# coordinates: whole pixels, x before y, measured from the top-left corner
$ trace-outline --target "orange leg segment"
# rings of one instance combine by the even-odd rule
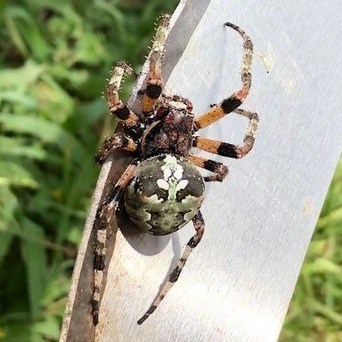
[[[227,98],[217,105],[213,106],[212,108],[201,115],[195,120],[194,126],[195,130],[198,130],[209,125],[223,117],[233,111],[241,105],[248,95],[250,90],[251,84],[251,75],[250,71],[252,62],[253,44],[251,40],[247,34],[240,27],[228,22],[224,25],[232,28],[238,32],[244,40],[243,51],[243,59],[241,75],[242,88]]]
[[[169,25],[170,15],[163,15],[159,21],[159,25],[157,29],[151,51],[150,58],[150,63],[147,84],[146,88],[143,92],[142,105],[142,111],[144,115],[147,115],[153,111],[155,104],[162,92],[163,83],[162,76],[162,70],[161,70],[165,44],[167,37],[169,29]]]

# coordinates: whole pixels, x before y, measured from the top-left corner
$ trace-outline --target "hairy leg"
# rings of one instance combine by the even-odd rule
[[[202,238],[204,231],[204,221],[201,213],[199,211],[193,219],[192,219],[194,227],[196,231],[195,235],[190,239],[186,246],[180,259],[179,260],[177,265],[170,274],[168,280],[159,292],[157,296],[150,307],[142,317],[138,320],[137,324],[141,324],[153,313],[170,290],[178,279],[181,272],[192,251],[200,242]]]
[[[248,127],[243,140],[243,143],[239,145],[235,145],[228,143],[210,139],[198,136],[195,136],[193,142],[193,146],[203,150],[209,152],[227,157],[239,159],[245,156],[252,148],[254,144],[255,139],[255,135],[258,125],[259,120],[257,114],[252,112],[241,109],[235,109],[233,113],[246,117],[249,121]]]
[[[150,61],[147,84],[146,88],[143,92],[142,105],[142,110],[143,114],[147,115],[153,111],[156,102],[161,94],[163,85],[162,74],[162,62],[164,51],[165,44],[169,29],[169,24],[170,16],[165,14],[159,20],[159,25],[156,32],[149,59]]]
[[[193,108],[193,106],[190,100],[179,95],[175,95],[171,96],[162,95],[164,99],[166,99],[168,101],[175,102],[179,102],[184,104],[185,105],[188,112],[192,112]]]
[[[193,154],[189,154],[187,158],[188,158],[188,160],[192,162],[199,167],[210,171],[213,172],[213,175],[205,176],[204,179],[207,182],[215,181],[219,181],[221,182],[227,175],[229,171],[228,167],[221,163],[212,160],[197,156]]]
[[[119,119],[123,121],[126,126],[134,126],[138,124],[140,120],[139,117],[128,108],[127,105],[122,102],[119,96],[119,92],[122,81],[124,75],[131,75],[133,72],[132,68],[128,66],[125,62],[119,61],[113,69],[112,71],[112,75],[109,81],[106,91],[107,102],[111,113]]]
[[[240,106],[246,98],[248,96],[251,85],[251,72],[250,72],[252,61],[253,48],[253,44],[251,40],[247,34],[239,27],[231,23],[226,22],[225,25],[232,28],[238,32],[242,37],[244,41],[243,49],[243,59],[241,77],[242,85],[241,89],[234,93],[230,96],[218,104],[213,106],[206,112],[201,115],[195,120],[194,127],[195,130],[198,130],[209,125],[225,116]]]
[[[93,324],[98,325],[99,307],[101,298],[101,288],[103,281],[103,274],[106,263],[106,250],[107,230],[110,224],[111,218],[117,209],[120,200],[125,189],[133,177],[137,166],[135,162],[128,166],[123,174],[112,189],[110,193],[107,197],[101,204],[96,214],[95,223],[97,229],[96,231],[94,257],[94,268],[93,272],[94,280],[94,285],[92,301],[92,308]]]
[[[97,164],[103,164],[105,160],[106,160],[108,156],[113,150],[120,149],[128,151],[135,151],[138,149],[138,145],[132,138],[125,134],[121,132],[117,132],[119,133],[116,133],[112,136],[104,140],[98,152],[95,157],[95,160]]]

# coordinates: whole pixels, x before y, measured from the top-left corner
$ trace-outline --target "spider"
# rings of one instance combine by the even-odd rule
[[[163,83],[161,72],[165,43],[168,33],[170,15],[162,15],[159,21],[149,59],[149,68],[146,88],[141,92],[141,114],[135,113],[119,99],[119,90],[123,76],[133,74],[133,70],[124,62],[118,62],[113,69],[106,93],[109,110],[117,118],[122,121],[124,129],[104,141],[96,157],[97,163],[102,164],[113,150],[119,149],[130,152],[134,158],[99,207],[96,214],[97,225],[94,258],[94,288],[92,302],[93,325],[98,325],[100,293],[105,265],[107,230],[112,215],[117,211],[119,203],[123,201],[124,207],[133,223],[145,232],[154,235],[163,235],[174,233],[192,220],[195,232],[187,244],[180,259],[149,308],[136,324],[141,324],[153,313],[177,280],[191,252],[201,241],[205,226],[200,208],[204,198],[205,182],[222,181],[228,173],[228,167],[219,162],[197,156],[189,151],[193,147],[222,156],[240,159],[252,149],[258,124],[258,117],[255,113],[238,108],[248,96],[251,85],[251,66],[253,47],[252,41],[240,27],[228,22],[224,24],[238,32],[243,39],[243,60],[241,78],[243,87],[196,118],[193,112],[192,102],[178,95],[168,96],[163,93]],[[198,136],[196,132],[222,118],[232,112],[249,119],[248,127],[241,145],[235,145]],[[197,167],[210,171],[209,175],[202,177]]]

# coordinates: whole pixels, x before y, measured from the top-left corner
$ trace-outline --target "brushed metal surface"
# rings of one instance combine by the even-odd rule
[[[222,27],[225,21],[236,23],[248,32],[254,43],[253,86],[249,97],[242,107],[258,112],[261,120],[255,146],[250,154],[240,161],[214,157],[230,166],[230,174],[223,183],[209,184],[202,211],[206,224],[206,230],[202,241],[191,256],[178,282],[152,316],[141,326],[135,324],[151,303],[163,281],[179,256],[183,247],[193,233],[191,224],[171,236],[155,237],[118,231],[114,253],[108,269],[108,279],[101,305],[100,322],[96,334],[97,341],[248,341],[259,342],[276,341],[293,291],[300,268],[341,150],[341,118],[342,98],[336,89],[341,89],[341,49],[336,48],[342,33],[338,14],[342,9],[339,1],[327,0],[324,5],[317,1],[310,3],[274,0],[256,1],[211,0],[185,51],[173,70],[167,83],[167,92],[181,94],[193,100],[195,113],[199,114],[211,104],[217,102],[238,89],[242,49],[242,39],[232,30]],[[231,115],[200,133],[205,137],[216,138],[232,143],[241,141],[246,124],[244,120]]]
[[[170,263],[179,257],[183,246],[194,232],[191,224],[169,237],[125,236],[118,232],[115,252],[109,268],[108,283],[104,293],[100,318],[101,341],[126,341],[276,341],[295,285],[298,274],[341,149],[341,118],[342,98],[335,90],[341,87],[341,50],[335,47],[341,36],[341,28],[337,13],[342,9],[338,1],[327,1],[323,8],[318,1],[307,3],[275,1],[238,1],[212,0],[179,62],[175,67],[167,83],[167,92],[181,94],[193,100],[196,113],[201,113],[211,103],[215,103],[240,87],[241,38],[233,31],[223,27],[223,23],[228,20],[242,26],[252,38],[255,46],[252,92],[242,107],[259,112],[261,121],[254,150],[243,160],[224,160],[230,167],[230,174],[222,184],[209,184],[203,210],[206,228],[203,240],[191,256],[178,282],[152,316],[140,327],[135,322],[148,307],[170,269]],[[241,140],[247,122],[231,116],[208,128],[202,135],[236,143]]]

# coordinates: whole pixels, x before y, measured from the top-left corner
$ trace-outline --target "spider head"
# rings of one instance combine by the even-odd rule
[[[172,101],[174,104],[170,101],[165,101],[160,103],[155,112],[155,121],[146,129],[146,133],[143,137],[142,142],[142,147],[143,157],[147,158],[158,154],[169,153],[183,156],[187,155],[192,145],[192,133],[194,125],[194,116],[181,101],[180,106],[178,101]]]

